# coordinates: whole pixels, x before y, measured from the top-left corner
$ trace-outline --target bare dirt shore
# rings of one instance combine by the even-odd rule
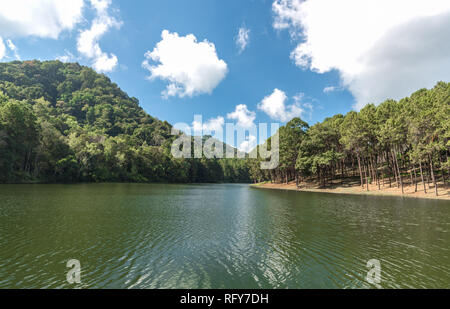
[[[402,194],[401,188],[398,188],[396,183],[392,183],[391,187],[387,184],[381,187],[381,191],[376,184],[369,185],[369,192],[366,188],[362,188],[358,182],[353,181],[353,182],[348,181],[343,184],[337,182],[324,188],[315,183],[311,182],[306,183],[304,182],[300,183],[298,189],[295,182],[291,182],[287,184],[277,183],[262,183],[251,185],[255,188],[281,190],[286,190],[304,192],[315,192],[324,193],[345,194],[362,195],[383,196],[395,196],[413,198],[420,198],[446,200],[450,200],[450,189],[448,185],[438,184],[438,192],[439,196],[435,196],[435,190],[433,184],[429,187],[426,183],[426,195],[424,192],[423,184],[418,182],[417,191],[415,193],[415,186],[410,184],[404,184],[404,194]]]

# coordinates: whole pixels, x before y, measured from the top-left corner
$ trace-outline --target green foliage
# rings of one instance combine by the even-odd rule
[[[251,178],[258,181],[288,181],[300,177],[316,177],[325,184],[327,180],[335,178],[338,174],[342,177],[359,173],[363,185],[375,181],[380,185],[380,174],[393,175],[402,184],[401,174],[412,173],[420,163],[427,169],[427,173],[433,176],[433,171],[440,168],[443,179],[445,171],[449,172],[450,130],[450,83],[439,82],[432,90],[423,89],[400,101],[388,100],[377,106],[368,103],[360,112],[352,111],[345,115],[337,115],[313,126],[309,127],[299,119],[295,119],[280,129],[280,167],[274,171],[265,172],[258,170],[258,164],[261,160],[254,160],[249,163]]]
[[[131,98],[107,77],[96,73],[92,69],[75,64],[64,64],[58,61],[41,62],[37,61],[0,63],[0,182],[18,182],[29,181],[52,182],[115,182],[246,182],[250,181],[247,163],[243,160],[174,159],[170,153],[171,143],[175,137],[170,135],[173,126],[150,116],[140,107],[137,98]]]

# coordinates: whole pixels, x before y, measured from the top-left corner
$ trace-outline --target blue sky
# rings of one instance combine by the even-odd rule
[[[303,116],[306,121],[313,123],[336,113],[345,113],[352,108],[353,100],[350,93],[343,91],[327,94],[323,92],[324,87],[340,85],[337,72],[318,74],[296,67],[289,55],[295,44],[287,31],[276,30],[272,26],[273,20],[272,1],[244,1],[240,0],[220,1],[196,0],[194,6],[192,1],[167,0],[163,1],[133,1],[132,6],[130,1],[112,1],[110,12],[123,22],[120,29],[111,29],[100,40],[101,48],[108,53],[114,53],[118,59],[118,66],[111,72],[105,73],[125,91],[130,95],[138,98],[143,108],[153,116],[171,123],[183,122],[192,123],[195,114],[201,114],[205,120],[233,112],[236,105],[246,104],[249,110],[256,112],[256,122],[269,122],[274,120],[257,108],[258,103],[277,88],[285,92],[290,97],[304,92],[304,102],[311,103],[314,107],[312,114],[308,108]],[[177,97],[163,98],[161,94],[167,83],[161,80],[148,81],[149,72],[142,67],[145,52],[152,50],[161,39],[161,33],[165,29],[183,36],[194,33],[198,41],[207,40],[215,45],[218,57],[228,64],[228,73],[212,93],[181,98]],[[78,32],[76,30],[62,32],[57,40],[49,38],[26,37],[13,40],[19,51],[21,59],[54,59],[68,52],[74,56],[72,60],[88,66],[91,61],[78,54],[76,44]],[[242,25],[250,30],[248,47],[241,54],[235,42],[239,29]],[[89,27],[89,19],[94,13],[89,11],[85,27]]]
[[[179,122],[192,123],[196,114],[201,114],[204,120],[221,118],[228,122],[227,115],[234,112],[239,105],[245,105],[243,116],[255,122],[284,122],[293,116],[300,116],[311,125],[337,113],[344,114],[353,109],[358,109],[370,102],[377,103],[389,98],[399,99],[423,87],[432,87],[438,80],[450,81],[450,5],[448,0],[399,0],[394,3],[387,0],[201,0],[192,1],[176,0],[152,1],[98,0],[68,0],[63,2],[56,0],[0,0],[0,61],[38,59],[42,60],[61,59],[92,66],[109,77],[131,96],[138,98],[142,107],[151,115],[174,124]],[[240,27],[248,31],[248,44],[241,52],[236,41]],[[166,64],[154,59],[144,68],[145,54],[154,51],[158,58],[170,54],[170,58]],[[183,48],[176,48],[190,34],[197,39],[188,43],[193,52],[185,57]],[[164,29],[175,42],[163,51],[157,44],[165,40],[161,37]],[[180,73],[173,60],[187,58],[193,65]],[[214,45],[215,50],[204,46],[208,62],[196,54],[203,40]],[[179,89],[172,95],[162,95],[171,82]],[[189,94],[186,88],[193,83],[197,86]],[[202,76],[204,66],[208,64],[209,72]],[[163,70],[150,72],[149,66]],[[176,76],[175,82],[168,80],[168,76]],[[217,79],[213,84],[207,84],[211,79]]]

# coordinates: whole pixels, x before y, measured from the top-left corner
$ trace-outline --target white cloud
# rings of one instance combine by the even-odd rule
[[[108,54],[103,51],[99,45],[99,41],[104,34],[108,32],[112,28],[121,28],[122,23],[110,15],[108,10],[112,0],[90,0],[91,6],[96,10],[96,16],[92,22],[91,28],[83,31],[80,34],[77,41],[77,49],[82,55],[93,60],[93,68],[99,72],[109,72],[115,69],[118,63],[118,59],[116,55],[112,54]]]
[[[72,30],[79,21],[80,23],[82,16],[82,11],[84,4],[84,0],[67,0],[63,1],[59,0],[0,0],[0,34],[4,37],[17,37],[34,36],[44,38],[50,38],[57,39],[62,31],[67,30]]]
[[[58,56],[57,55],[56,60],[62,61],[60,62],[66,63],[71,62],[71,59],[69,55],[66,54],[62,56]]]
[[[298,112],[300,113],[294,117],[296,117],[305,116],[305,113],[308,117],[311,121],[314,110],[314,105],[310,102],[312,101],[316,101],[315,99],[308,97],[303,93],[299,93],[293,97],[296,106],[300,107],[301,111]]]
[[[238,150],[242,152],[248,153],[252,150],[257,146],[257,140],[256,136],[250,135],[249,134],[248,138],[239,145]]]
[[[15,59],[20,60],[20,55],[18,53],[18,49],[13,42],[12,42],[9,38],[6,42],[9,49],[13,52]]]
[[[333,92],[337,90],[337,87],[333,86],[327,86],[329,87],[325,87],[323,90],[324,93],[329,93]]]
[[[67,50],[65,50],[64,54],[61,56],[57,56],[56,59],[60,61],[65,63],[74,61],[75,60],[75,56],[72,53]]]
[[[7,41],[7,44],[8,48],[14,52],[18,51],[17,50],[17,48],[14,44],[9,38]]]
[[[273,93],[271,95],[267,96],[258,104],[258,108],[264,112],[272,118],[272,119],[284,122],[288,121],[296,117],[300,117],[304,111],[299,103],[302,97],[303,96],[294,96],[294,104],[290,105],[286,105],[288,98],[286,94],[282,91],[278,89],[274,89]]]
[[[90,0],[92,6],[99,12],[106,12],[111,3],[112,0]]]
[[[6,53],[6,47],[2,38],[1,36],[0,39],[0,60],[4,58]]]
[[[219,116],[217,118],[213,118],[209,120],[205,123],[202,123],[198,121],[194,121],[192,124],[192,129],[193,127],[194,132],[199,132],[203,131],[204,133],[209,134],[213,131],[218,132],[222,132],[225,121],[223,117]]]
[[[197,42],[196,37],[192,34],[183,37],[178,35],[178,33],[170,33],[167,29],[162,32],[162,39],[151,52],[149,50],[145,55],[146,60],[143,63],[143,67],[149,70],[151,74],[150,79],[160,78],[169,82],[166,89],[163,93],[164,97],[175,96],[183,97],[187,96],[191,97],[200,94],[211,93],[225,77],[228,71],[227,65],[224,60],[219,59],[214,44],[207,41]],[[151,62],[160,63],[152,66]]]
[[[245,104],[241,104],[241,105],[236,106],[235,111],[231,113],[227,114],[227,118],[230,119],[237,120],[237,125],[243,128],[248,128],[253,127],[256,116],[255,112],[250,111]]]
[[[12,58],[7,55],[7,50],[9,49],[13,54],[15,59],[20,60],[20,56],[19,56],[17,47],[15,46],[13,42],[9,39],[6,40],[6,44],[5,42],[1,36],[0,37],[0,60],[2,60],[4,58],[9,59],[7,58]]]
[[[113,0],[16,0],[12,1],[8,0],[0,0],[0,35],[8,38],[33,36],[43,38],[57,39],[63,31],[72,31],[83,19],[83,10],[87,3],[90,3],[91,8],[95,10],[96,14],[90,29],[82,31],[78,37],[77,42],[77,49],[84,56],[93,60],[93,68],[100,72],[108,72],[113,70],[118,64],[118,60],[116,55],[103,52],[99,45],[99,41],[104,34],[112,28],[119,28],[122,23],[110,15],[108,11],[112,1]],[[7,42],[8,46],[14,53],[16,59],[20,59],[17,49],[9,39]],[[72,58],[67,54],[59,57],[59,60],[68,61]]]
[[[388,98],[399,99],[420,88],[431,87],[439,80],[450,81],[450,1],[446,0],[365,0],[313,0],[275,0],[272,7],[275,15],[274,28],[290,30],[291,34],[302,38],[303,42],[290,54],[297,66],[321,73],[337,70],[340,74],[343,85],[351,91],[356,100],[355,108],[360,108],[370,102],[379,103]]]
[[[249,36],[250,32],[251,31],[244,26],[240,28],[238,34],[236,38],[236,43],[238,47],[239,51],[239,53],[242,53],[246,48],[249,43],[250,38]]]

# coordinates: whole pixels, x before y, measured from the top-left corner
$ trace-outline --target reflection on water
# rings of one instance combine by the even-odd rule
[[[381,287],[450,288],[450,202],[380,197],[348,196],[259,190],[243,185],[157,185],[135,184],[88,184],[84,185],[0,185],[0,288],[72,288],[66,281],[67,261],[74,258],[80,261],[82,272],[80,288],[365,288],[372,287],[365,281],[367,260],[376,259],[381,260],[382,274]]]

